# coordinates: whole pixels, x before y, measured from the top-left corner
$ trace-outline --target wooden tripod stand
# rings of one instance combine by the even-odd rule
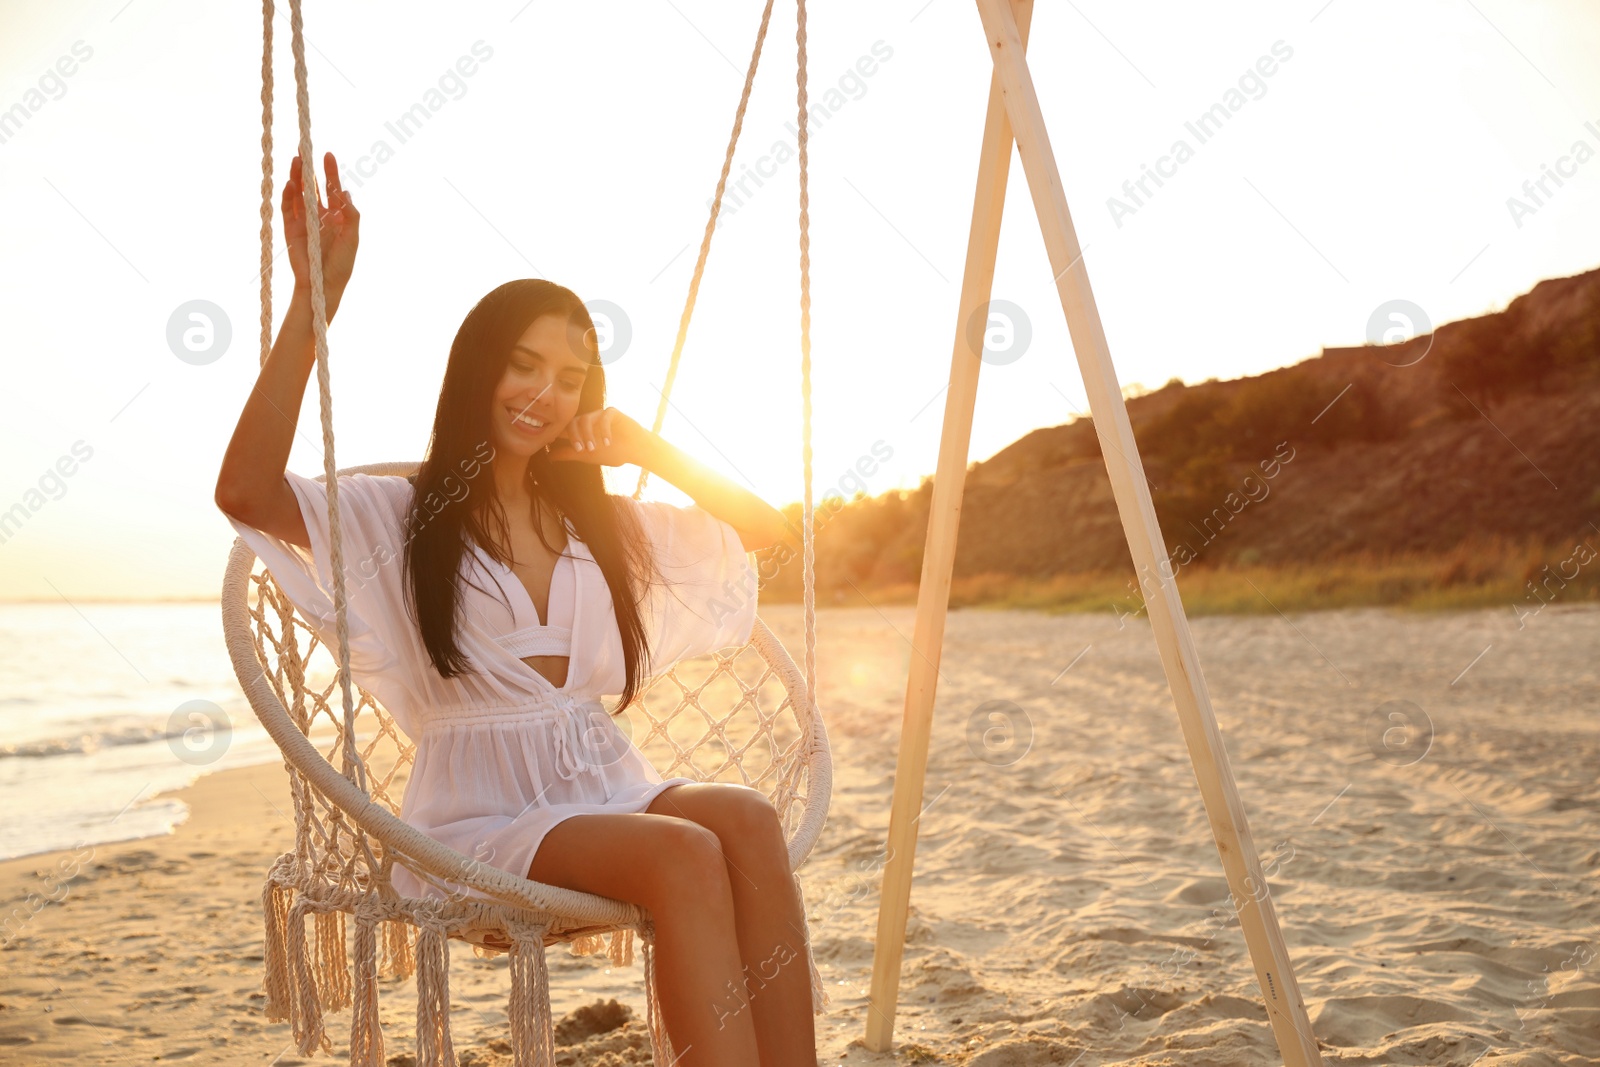
[[[1166,552],[1125,404],[1082,258],[1025,54],[1033,0],[976,0],[994,63],[964,275],[954,350],[921,577],[884,871],[865,1041],[874,1052],[890,1048],[934,701],[954,561],[958,523],[981,356],[965,326],[989,304],[1013,139],[1021,157],[1133,561],[1145,591],[1150,623],[1271,1026],[1286,1067],[1322,1064],[1220,735],[1192,636]]]

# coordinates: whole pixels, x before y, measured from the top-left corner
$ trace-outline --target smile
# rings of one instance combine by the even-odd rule
[[[525,415],[518,414],[514,411],[507,409],[511,413],[513,425],[522,432],[531,435],[537,434],[545,428],[545,423]]]

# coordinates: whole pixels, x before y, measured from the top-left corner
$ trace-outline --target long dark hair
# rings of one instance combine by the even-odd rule
[[[456,645],[455,634],[460,599],[456,580],[470,538],[501,562],[509,564],[509,526],[492,477],[496,457],[487,420],[493,397],[510,359],[512,347],[537,318],[553,314],[582,327],[588,369],[578,402],[578,414],[601,410],[605,404],[605,376],[590,315],[579,297],[566,287],[541,279],[518,279],[499,286],[478,301],[461,324],[451,347],[426,456],[413,478],[415,505],[407,521],[403,562],[408,603],[435,669],[446,679],[472,670],[468,659]],[[624,654],[626,681],[616,712],[622,711],[638,694],[649,646],[639,607],[644,591],[658,576],[628,500],[606,493],[601,466],[580,462],[552,462],[542,450],[527,461],[535,533],[549,550],[540,518],[541,509],[553,507],[568,531],[589,548],[609,587]],[[495,531],[488,530],[484,515],[494,518]],[[522,462],[521,457],[505,456],[507,462]]]

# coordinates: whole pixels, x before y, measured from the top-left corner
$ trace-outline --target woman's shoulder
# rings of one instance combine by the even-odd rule
[[[680,505],[658,500],[639,500],[629,495],[617,494],[608,494],[614,505],[619,511],[647,520],[671,521],[693,513],[704,513],[704,509],[697,504]]]
[[[609,493],[605,496],[611,504],[619,519],[626,523],[632,523],[641,525],[658,516],[657,502],[643,501],[636,499],[630,495]]]
[[[340,476],[362,480],[376,492],[388,498],[408,499],[414,495],[416,474],[402,475],[384,475],[365,473]]]
[[[407,475],[382,475],[362,474],[356,476],[367,480],[374,499],[388,506],[396,520],[403,521],[411,506],[415,496],[415,474]]]
[[[414,475],[385,475],[362,472],[351,472],[338,474],[338,490],[341,506],[380,513],[385,519],[402,520],[409,509],[414,493]],[[297,483],[305,492],[315,492],[325,508],[328,497],[325,475],[309,476],[292,472],[285,472],[291,483]]]
[[[376,474],[368,472],[339,472],[338,479],[341,488],[351,485],[356,485],[370,490],[375,489],[391,494],[403,491],[408,494],[413,490],[416,477],[416,473],[401,475]],[[302,475],[288,470],[288,476],[308,482],[314,482],[320,486],[326,485],[326,475],[320,471],[312,475]]]
[[[736,530],[697,503],[680,505],[662,501],[642,501],[619,495],[613,495],[620,513],[632,518],[641,537],[649,544],[660,564],[681,568],[697,567],[727,557],[744,555]]]
[[[694,512],[702,511],[696,505],[682,506],[658,500],[640,500],[628,495],[618,494],[608,494],[620,520],[626,524],[631,524],[638,533],[651,542],[657,544],[670,539]]]

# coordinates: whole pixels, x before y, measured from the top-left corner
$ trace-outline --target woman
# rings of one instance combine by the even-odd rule
[[[781,512],[698,463],[604,402],[605,381],[589,316],[573,292],[544,280],[520,280],[497,287],[471,310],[452,344],[427,455],[414,477],[341,475],[339,490],[351,670],[418,746],[400,817],[469,856],[538,881],[647,907],[656,925],[660,1005],[682,1065],[816,1065],[805,923],[789,872],[784,834],[770,802],[751,787],[661,777],[603,711],[600,695],[619,694],[624,709],[645,681],[678,660],[749,640],[757,585],[746,552],[774,543],[786,530]],[[289,310],[226,452],[215,501],[330,648],[335,640],[327,487],[284,469],[314,354],[301,160],[295,158],[282,200],[286,241],[296,284]],[[327,316],[332,319],[352,272],[360,218],[329,154],[325,159],[329,205],[318,210]],[[605,493],[601,466],[638,463],[697,501],[687,509]],[[406,896],[442,895],[397,865],[393,883]]]

